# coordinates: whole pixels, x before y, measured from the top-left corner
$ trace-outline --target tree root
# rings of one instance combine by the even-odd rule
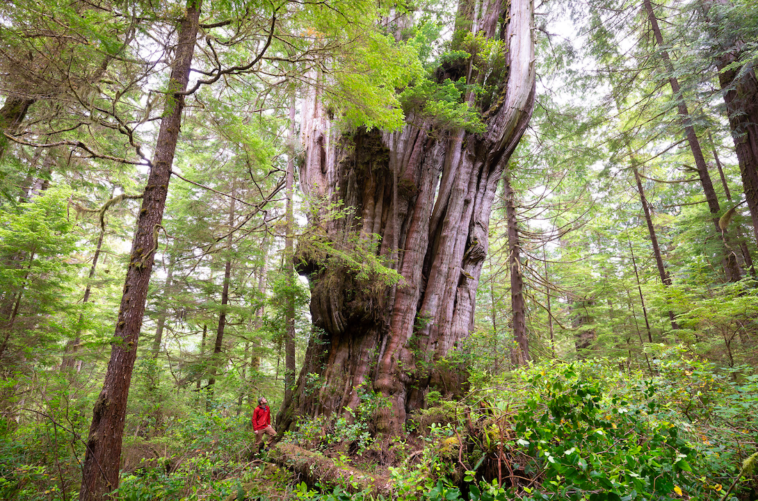
[[[339,486],[351,493],[369,491],[373,494],[391,498],[392,492],[392,483],[389,478],[372,475],[347,465],[341,465],[320,453],[307,450],[292,444],[279,443],[272,450],[271,457],[276,464],[289,469],[298,474],[309,486],[319,483],[323,486]]]

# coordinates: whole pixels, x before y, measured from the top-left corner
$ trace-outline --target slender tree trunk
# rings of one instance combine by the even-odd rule
[[[740,225],[735,226],[735,230],[741,253],[744,261],[745,267],[754,279],[758,277],[746,239],[743,233]]]
[[[324,229],[335,250],[327,262],[301,247],[298,252],[299,272],[309,275],[312,286],[310,311],[316,329],[310,340],[292,401],[282,416],[280,428],[287,429],[296,416],[343,413],[345,407],[355,408],[361,400],[358,388],[374,389],[391,404],[377,412],[374,421],[377,430],[386,434],[399,434],[408,412],[423,407],[430,387],[448,396],[463,393],[467,361],[440,363],[473,330],[475,295],[488,245],[489,215],[502,174],[530,119],[534,103],[533,6],[529,0],[484,1],[477,10],[474,1],[463,0],[461,24],[483,37],[505,39],[508,74],[494,73],[481,74],[467,64],[445,69],[439,80],[466,78],[469,84],[490,82],[504,89],[498,98],[469,101],[483,112],[486,129],[481,135],[459,130],[433,130],[425,118],[411,116],[402,131],[391,133],[361,130],[337,138],[314,90],[304,101],[301,133],[306,156],[298,179],[308,199],[339,203],[354,210],[355,217],[319,221],[316,214],[310,223]],[[363,252],[375,252],[384,262],[391,263],[403,280],[394,287],[370,288],[366,280],[339,257],[342,252],[352,253],[357,245],[365,245]],[[322,385],[317,392],[304,392],[308,374],[318,374]],[[380,235],[380,246],[370,248],[371,235]]]
[[[69,370],[76,365],[81,366],[76,363],[75,356],[81,342],[80,336],[84,317],[82,312],[78,318],[76,333],[74,339],[68,342],[66,348],[66,355],[64,355],[60,370]],[[92,280],[94,276],[101,250],[104,237],[105,229],[101,226],[92,263],[88,276],[88,280],[82,302],[83,305],[88,303],[91,293]],[[111,192],[111,199],[113,196],[113,192]]]
[[[31,202],[38,197],[48,188],[49,184],[47,180],[51,172],[54,162],[53,153],[51,150],[45,157],[43,164],[39,172],[40,177],[32,180],[30,175],[29,186],[22,190],[22,194],[19,201],[22,203]],[[3,320],[8,318],[15,302],[16,294],[16,290],[7,290],[5,291],[0,291],[0,325],[2,325]],[[13,254],[2,256],[2,265],[11,269],[17,269],[21,268],[26,260],[26,251],[19,251]],[[36,152],[32,162],[36,164],[40,156]]]
[[[246,393],[247,378],[248,355],[250,347],[250,342],[246,342],[245,345],[242,361],[241,374],[242,388],[239,393],[238,398],[236,414],[238,416],[241,414],[244,397]]]
[[[252,380],[256,375],[260,367],[260,360],[257,350],[260,345],[257,334],[248,342],[246,342],[243,360],[242,375],[243,385],[238,398],[238,416],[241,412],[244,396],[248,396],[248,402],[253,402],[254,400],[251,389],[253,389]],[[254,332],[260,331],[263,326],[263,317],[265,308],[265,304],[262,300],[265,296],[265,290],[267,274],[267,265],[268,239],[265,235],[261,244],[263,261],[257,273],[258,286],[257,284],[259,297],[261,300],[261,306],[255,310],[251,323],[251,326]],[[250,353],[249,362],[248,361],[248,353]]]
[[[231,278],[232,264],[232,258],[231,254],[233,239],[233,234],[231,231],[235,226],[235,199],[236,193],[234,183],[232,183],[230,208],[228,225],[230,230],[227,240],[226,252],[227,252],[222,290],[221,302],[221,306],[217,330],[212,357],[210,375],[207,386],[209,397],[206,404],[209,409],[212,402],[213,387],[216,381],[215,377],[221,361],[221,354],[223,347],[223,343],[229,299],[229,290]]]
[[[553,320],[551,304],[550,284],[545,246],[543,246],[543,257],[545,272],[546,303],[548,316],[548,322],[551,346],[552,355],[555,360],[556,356],[555,342]]]
[[[497,318],[496,299],[494,289],[494,276],[490,276],[489,281],[489,285],[491,300],[491,305],[490,312],[493,331],[492,354],[494,365],[494,372],[498,374],[500,366],[499,362],[500,356],[498,352],[499,345],[498,340],[498,333],[499,331],[497,323]],[[494,269],[492,265],[492,259],[491,254],[488,257],[488,261],[490,272],[493,273]]]
[[[23,280],[17,292],[10,296],[11,300],[7,302],[7,308],[0,312],[0,322],[5,321],[5,325],[0,324],[2,328],[0,332],[5,331],[0,349],[0,366],[2,363],[2,359],[8,346],[8,343],[12,334],[14,325],[19,311],[20,305],[34,260],[35,254],[33,250],[29,257],[29,263]]]
[[[152,347],[152,355],[153,359],[157,358],[160,352],[163,338],[163,333],[167,317],[167,311],[166,302],[169,300],[173,283],[173,274],[174,262],[169,255],[169,263],[163,296],[160,300],[160,310],[158,317],[156,331]]]
[[[708,171],[706,162],[698,139],[678,80],[675,75],[673,64],[667,51],[661,48],[661,54],[666,70],[669,74],[669,82],[678,105],[678,109],[681,122],[685,130],[685,135],[694,158],[696,167],[701,184],[713,221],[716,231],[721,234],[725,245],[723,264],[727,280],[731,282],[740,281],[741,273],[734,253],[728,250],[726,242],[726,232],[722,232],[718,225],[719,219],[720,205]],[[650,0],[642,0],[657,43],[660,47],[664,46],[664,41]]]
[[[636,264],[636,260],[634,255],[632,246],[630,240],[629,243],[630,251],[638,289],[642,309],[649,341],[651,344],[653,341],[652,332],[650,326],[643,294],[641,288],[641,284]]]
[[[636,315],[636,313],[630,293],[628,289],[626,289],[629,304],[632,315],[634,322],[635,329],[638,335],[639,340],[641,349],[645,357],[647,365],[652,376],[653,371],[648,355],[644,351],[644,341],[641,333],[638,326],[638,321]]]
[[[513,332],[517,347],[513,354],[513,364],[520,366],[527,364],[531,359],[526,332],[526,320],[525,303],[523,291],[523,271],[520,256],[521,246],[516,215],[515,194],[512,188],[508,172],[506,171],[503,176],[504,184],[504,197],[506,205],[506,211],[508,242],[508,259],[510,275],[511,291],[512,318]]]
[[[199,23],[201,0],[189,0],[185,16],[180,23],[174,61],[168,87],[175,93],[168,96],[164,115],[161,121],[157,142],[134,238],[114,337],[119,340],[112,345],[111,356],[102,390],[95,404],[82,471],[80,501],[102,500],[106,493],[118,487],[119,467],[127,401],[146,301],[149,281],[158,242],[158,233],[164,212],[172,165],[180,130],[185,91],[187,86]]]
[[[255,329],[259,331],[262,329],[265,312],[265,292],[267,283],[268,271],[268,256],[269,242],[266,236],[262,244],[262,256],[263,260],[258,278],[258,292],[261,303],[255,314],[256,318],[255,323]],[[261,347],[257,335],[252,345],[251,362],[251,371],[254,372],[258,371],[260,367],[260,357],[257,348]]]
[[[594,305],[594,300],[591,298],[584,298],[575,303],[574,309],[578,312],[572,323],[573,329],[580,329],[576,335],[575,340],[575,348],[578,359],[582,360],[586,358],[586,351],[591,348],[593,343],[596,339],[596,333],[594,328],[584,327],[594,323],[594,319],[591,317],[587,308]]]
[[[13,134],[17,130],[24,118],[29,108],[35,101],[34,99],[15,97],[8,97],[0,110],[0,160],[3,157],[9,141],[3,134]]]
[[[667,285],[671,285],[671,279],[664,265],[661,252],[652,218],[651,211],[645,195],[638,169],[634,165],[632,168],[635,178],[636,184],[649,234],[657,268],[660,277],[663,284]]]
[[[665,287],[670,287],[672,283],[669,273],[665,268],[657,237],[657,234],[652,219],[650,205],[647,200],[639,172],[637,157],[632,147],[629,139],[626,139],[626,147],[630,158],[631,166],[644,215],[650,238],[657,269],[661,280]],[[675,319],[673,311],[669,309],[668,314],[672,328],[676,331],[679,327]],[[619,112],[622,110],[621,99],[617,95],[616,100],[616,105]],[[613,74],[609,69],[608,74],[612,85],[614,85]]]
[[[196,382],[196,390],[201,390],[202,381],[205,370],[205,347],[207,335],[207,324],[204,324],[202,333],[200,349],[200,357],[202,372],[199,376]]]
[[[33,175],[37,170],[37,166],[41,157],[47,151],[43,148],[37,148],[34,153],[31,159],[28,172],[20,188],[19,203],[25,203],[30,201],[30,197],[29,195],[34,179]],[[46,156],[50,156],[51,152],[48,151]],[[43,165],[43,167],[47,161],[47,157]]]
[[[715,161],[726,196],[729,201],[733,200],[732,199],[729,187],[724,174],[722,165],[719,158],[716,146],[711,133],[709,129],[708,134],[709,141],[713,152]]]
[[[284,271],[286,275],[287,293],[285,311],[286,330],[285,335],[285,363],[284,386],[284,399],[277,417],[277,424],[283,418],[285,410],[289,407],[292,400],[295,383],[296,361],[295,326],[295,292],[296,282],[294,264],[294,210],[293,206],[294,190],[294,152],[290,152],[287,165],[286,180],[286,227],[284,257]],[[295,136],[295,97],[293,96],[289,112],[290,126],[290,141],[294,146]]]
[[[650,210],[641,181],[641,178],[637,169],[634,165],[635,161],[633,157],[633,170],[639,195],[651,242],[658,272],[662,282],[666,287],[670,287],[672,283],[668,271],[665,269],[657,237]],[[668,314],[672,328],[675,330],[679,329],[673,311],[669,309]],[[635,273],[636,271],[636,263],[635,265]]]

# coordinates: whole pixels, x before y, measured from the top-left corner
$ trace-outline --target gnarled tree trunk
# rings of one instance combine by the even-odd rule
[[[487,249],[490,211],[502,173],[526,128],[533,109],[535,88],[533,25],[533,6],[531,0],[484,1],[480,9],[467,3],[458,7],[468,18],[466,29],[504,41],[508,72],[498,84],[500,91],[490,104],[479,104],[487,129],[482,135],[459,130],[434,132],[424,118],[396,133],[358,131],[349,136],[334,137],[315,91],[305,102],[301,132],[306,156],[300,172],[300,182],[306,196],[341,203],[354,210],[354,216],[333,221],[311,221],[312,225],[326,229],[325,235],[337,250],[368,244],[378,234],[382,239],[373,251],[392,264],[403,280],[395,286],[371,287],[334,253],[328,257],[311,255],[300,246],[301,272],[310,274],[312,293],[310,308],[315,327],[291,403],[280,411],[279,426],[286,430],[299,415],[331,414],[359,404],[361,389],[380,392],[390,405],[377,413],[375,423],[379,432],[398,434],[408,412],[422,407],[430,386],[449,396],[460,392],[465,378],[465,364],[445,360],[451,351],[473,328],[475,294]],[[467,76],[469,84],[486,78],[470,68],[445,70],[441,79]]]

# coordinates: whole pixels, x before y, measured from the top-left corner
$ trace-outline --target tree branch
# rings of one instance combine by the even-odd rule
[[[101,154],[96,152],[90,147],[81,141],[76,141],[66,140],[53,143],[49,143],[41,144],[24,141],[3,131],[3,135],[10,140],[18,144],[38,148],[51,148],[59,146],[72,146],[75,148],[80,148],[86,151],[90,154],[90,158],[96,158],[108,160],[130,165],[149,165],[142,162],[129,160],[109,155]]]
[[[215,69],[219,72],[213,77],[206,80],[198,80],[192,89],[182,92],[174,93],[178,96],[184,96],[193,94],[199,89],[201,85],[207,85],[212,84],[219,80],[223,75],[234,74],[247,71],[250,69],[261,60],[271,43],[273,36],[277,17],[276,16],[277,8],[274,12],[272,19],[270,30],[266,43],[261,51],[249,64],[242,66],[234,66],[225,70],[221,70],[220,66]],[[210,40],[207,41],[210,47]]]

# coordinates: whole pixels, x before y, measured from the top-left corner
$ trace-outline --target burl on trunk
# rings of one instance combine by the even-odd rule
[[[474,323],[475,294],[488,245],[489,216],[499,182],[532,114],[535,88],[532,0],[485,1],[480,10],[471,2],[459,5],[459,28],[504,41],[506,69],[497,83],[498,93],[490,100],[475,101],[471,95],[466,98],[481,110],[486,129],[481,135],[459,130],[436,130],[422,117],[410,117],[403,130],[393,133],[363,130],[337,136],[319,102],[318,89],[313,89],[303,105],[301,137],[306,155],[300,170],[300,183],[305,196],[312,200],[320,199],[352,209],[352,215],[335,220],[312,218],[309,224],[320,229],[336,251],[379,238],[375,251],[403,277],[396,286],[371,287],[346,266],[325,265],[323,256],[317,259],[300,250],[298,263],[301,273],[308,274],[312,285],[311,311],[314,327],[294,393],[282,406],[277,425],[286,430],[301,416],[338,413],[359,403],[361,391],[378,391],[392,405],[379,411],[375,422],[378,432],[398,433],[409,412],[423,406],[429,387],[449,396],[461,391],[466,368],[442,361],[454,346],[469,335]],[[470,66],[440,69],[440,82],[465,76],[469,84],[480,83],[491,75],[480,74]]]

